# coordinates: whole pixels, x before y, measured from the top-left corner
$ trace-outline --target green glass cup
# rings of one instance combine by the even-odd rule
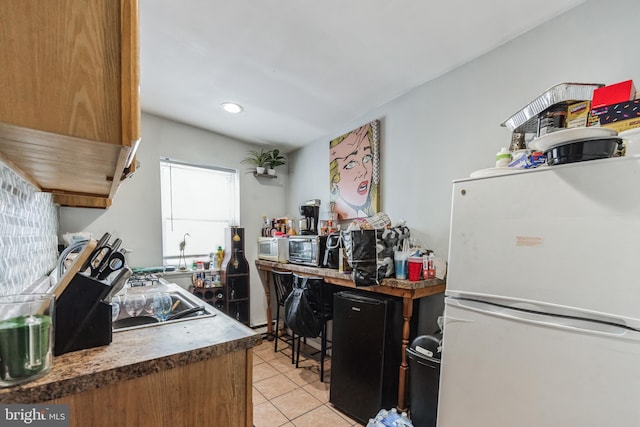
[[[51,294],[27,294],[23,295],[12,295],[0,297],[0,387],[7,387],[27,382],[41,377],[51,370],[53,359],[53,327],[52,320],[54,316],[55,297]]]

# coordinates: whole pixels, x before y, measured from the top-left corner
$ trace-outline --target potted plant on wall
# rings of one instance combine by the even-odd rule
[[[268,152],[267,166],[268,164],[269,168],[267,171],[269,175],[275,175],[276,171],[275,172],[275,167],[280,166],[286,164],[286,160],[284,156],[281,155],[278,149],[274,149]]]
[[[265,174],[266,167],[265,167],[269,158],[269,151],[264,151],[264,148],[259,151],[255,150],[250,150],[245,158],[241,162],[241,163],[250,165],[254,167],[257,174]]]

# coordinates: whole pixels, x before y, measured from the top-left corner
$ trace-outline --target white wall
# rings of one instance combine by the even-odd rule
[[[115,197],[112,206],[107,210],[60,207],[60,233],[82,231],[90,231],[97,239],[106,231],[123,240],[123,246],[134,251],[126,256],[130,266],[162,266],[162,242],[160,200],[160,180],[159,159],[166,157],[191,163],[211,165],[240,169],[240,226],[245,227],[245,254],[251,267],[251,323],[257,325],[266,323],[266,302],[262,285],[253,261],[257,257],[255,239],[260,234],[263,214],[269,217],[283,216],[285,210],[288,175],[286,166],[277,167],[277,179],[260,179],[246,172],[246,166],[239,163],[248,151],[257,147],[224,136],[147,114],[142,115],[142,140],[136,158],[142,165],[133,177],[122,184]],[[215,197],[215,189],[207,187],[203,182],[202,198]],[[211,242],[212,252],[218,245],[227,246],[225,242]]]
[[[636,0],[592,0],[503,46],[366,114],[335,132],[295,152],[290,155],[290,187],[288,213],[295,216],[299,202],[314,197],[322,200],[321,219],[326,219],[329,196],[328,146],[330,140],[373,119],[381,118],[381,209],[395,221],[405,218],[414,236],[441,256],[447,257],[448,247],[452,179],[467,177],[473,171],[494,166],[496,151],[510,143],[511,132],[500,126],[502,122],[552,86],[567,82],[603,83],[608,84],[633,78],[640,88],[640,58],[637,41],[633,34],[640,16],[640,3]],[[535,197],[535,195],[518,195],[516,189],[506,197]],[[416,55],[421,53],[416,45]]]

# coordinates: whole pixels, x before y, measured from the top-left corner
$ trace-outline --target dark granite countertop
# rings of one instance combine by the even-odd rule
[[[200,318],[158,326],[154,326],[113,333],[113,341],[110,345],[69,353],[54,357],[52,370],[40,379],[21,385],[0,389],[0,403],[37,403],[101,387],[116,382],[143,376],[151,373],[186,365],[235,351],[253,347],[261,341],[262,337],[250,328],[219,312],[216,316]]]

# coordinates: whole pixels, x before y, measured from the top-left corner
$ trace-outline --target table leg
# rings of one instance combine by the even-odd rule
[[[408,374],[409,368],[406,355],[406,350],[409,346],[410,332],[410,322],[413,311],[413,299],[405,297],[403,299],[403,319],[404,319],[402,332],[401,359],[401,363],[399,369],[398,400],[397,409],[401,412],[407,410],[407,402],[405,402],[408,382]]]
[[[270,284],[270,279],[271,275],[270,271],[268,271],[257,269],[261,277],[261,281],[265,292],[267,304],[266,312],[267,320],[267,341],[273,341],[275,337],[273,329],[273,321],[271,309]]]

